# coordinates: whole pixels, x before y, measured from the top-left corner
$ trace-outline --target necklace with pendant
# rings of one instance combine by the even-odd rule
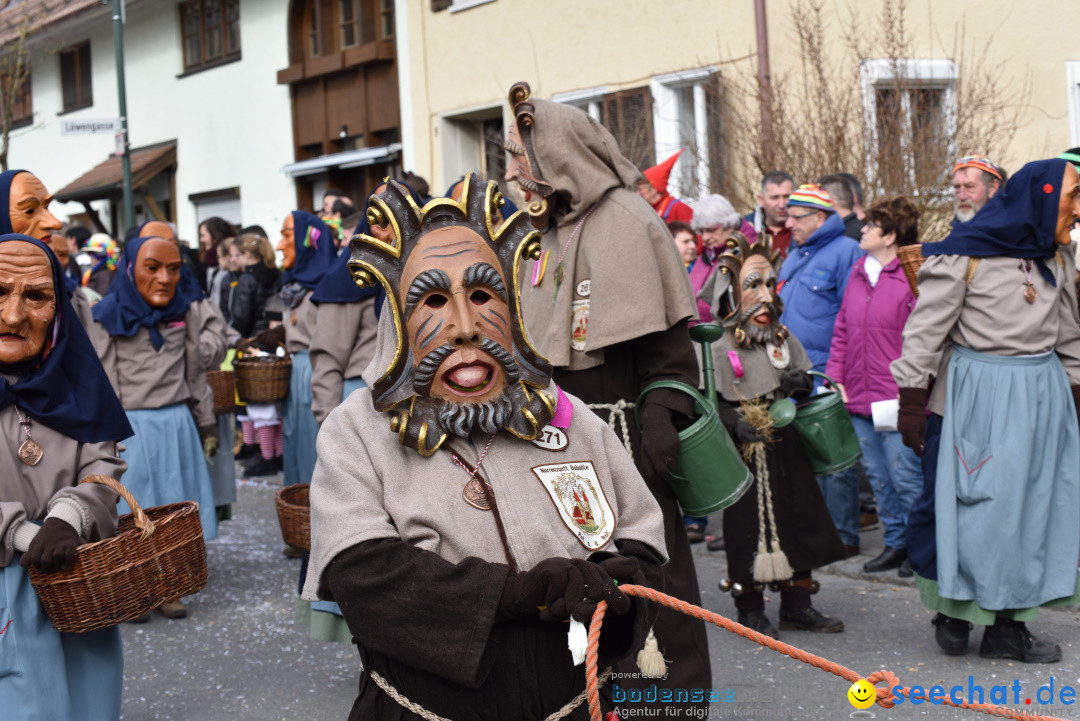
[[[554,303],[561,285],[565,276],[564,258],[570,245],[581,229],[584,223],[597,206],[598,203],[594,203],[582,217],[578,222],[562,249],[554,273],[554,286],[553,303]]]
[[[1029,259],[1025,259],[1021,261],[1021,269],[1023,270],[1026,279],[1024,283],[1025,288],[1024,293],[1024,298],[1029,304],[1033,304],[1037,298],[1037,294],[1034,288],[1032,280],[1032,271],[1033,261]]]
[[[16,406],[16,414],[27,438],[20,446],[17,453],[20,460],[25,464],[29,466],[35,466],[40,462],[44,454],[44,449],[36,442],[32,438],[30,432],[32,422],[28,417],[24,417]]]
[[[469,474],[470,479],[464,488],[462,496],[466,503],[480,510],[486,511],[493,509],[488,494],[490,487],[485,488],[486,484],[477,475],[492,444],[496,434],[493,433],[479,456],[477,464],[471,468],[460,459],[456,452],[450,451],[453,462]]]

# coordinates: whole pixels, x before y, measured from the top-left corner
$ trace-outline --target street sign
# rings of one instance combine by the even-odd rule
[[[120,132],[122,128],[120,118],[110,118],[108,119],[64,120],[61,121],[61,135],[107,134],[114,134]]]

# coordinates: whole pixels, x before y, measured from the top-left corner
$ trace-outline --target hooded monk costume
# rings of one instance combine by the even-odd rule
[[[528,85],[520,82],[511,89],[510,101],[516,118],[506,145],[516,170],[507,174],[525,191],[532,223],[542,231],[540,257],[518,269],[523,317],[531,341],[553,365],[555,382],[593,406],[616,426],[647,384],[664,378],[697,385],[698,370],[686,323],[698,317],[687,273],[662,219],[631,189],[642,176],[622,154],[610,133],[585,113],[568,105],[531,98]],[[665,568],[664,591],[689,603],[701,604],[696,574],[678,504],[666,480],[679,452],[674,420],[694,413],[689,396],[664,389],[649,393],[642,410],[643,434],[630,419],[627,440],[637,465],[664,512],[667,550],[672,560]],[[635,685],[688,689],[709,688],[712,682],[704,623],[663,608],[654,631],[661,651],[671,662],[666,680],[644,678],[632,663],[623,670]]]
[[[484,720],[543,719],[569,702],[584,689],[584,667],[575,667],[566,643],[569,617],[586,622],[601,597],[613,605],[600,642],[601,665],[607,665],[639,646],[649,622],[647,607],[620,594],[614,582],[655,582],[665,555],[661,512],[615,434],[583,404],[550,382],[550,367],[529,344],[521,324],[514,270],[539,248],[524,214],[516,214],[495,232],[491,219],[502,198],[494,182],[479,185],[470,175],[461,201],[434,199],[421,210],[395,181],[372,199],[367,215],[373,225],[393,226],[393,239],[385,242],[369,236],[354,236],[350,269],[363,285],[379,282],[387,292],[375,360],[363,374],[369,385],[352,393],[324,422],[318,439],[318,461],[311,488],[312,551],[304,598],[335,598],[359,644],[364,673],[350,719],[420,719],[389,695],[396,692],[431,712],[451,718]],[[588,719],[587,707],[580,703],[568,719]]]

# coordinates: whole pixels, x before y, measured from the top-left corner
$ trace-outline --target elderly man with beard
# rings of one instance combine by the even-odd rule
[[[712,345],[721,418],[751,462],[757,486],[724,511],[723,532],[730,576],[720,587],[733,593],[740,623],[776,639],[779,634],[765,615],[763,591],[767,582],[780,593],[779,628],[829,633],[843,631],[843,622],[824,616],[811,605],[811,596],[819,587],[810,570],[843,558],[845,552],[816,483],[797,433],[791,426],[762,430],[753,423],[776,398],[807,396],[813,386],[807,371],[813,367],[800,342],[778,320],[784,307],[776,291],[778,256],[769,237],[750,246],[741,234],[736,234],[700,293],[729,332]],[[754,557],[763,553],[784,556],[789,567],[778,577],[758,568]]]
[[[515,267],[539,252],[539,241],[521,212],[494,231],[493,219],[503,200],[494,182],[480,184],[469,175],[460,201],[436,198],[420,209],[396,181],[370,200],[367,216],[372,226],[392,229],[386,241],[362,234],[353,238],[350,270],[361,285],[381,284],[387,293],[374,359],[363,375],[369,386],[353,392],[322,424],[311,492],[312,548],[304,598],[337,601],[360,649],[364,674],[350,719],[421,719],[409,702],[441,716],[483,720],[542,719],[576,698],[584,687],[584,669],[575,666],[568,648],[568,619],[587,623],[599,599],[610,605],[600,644],[601,668],[639,648],[651,621],[649,609],[619,592],[617,583],[659,583],[660,567],[666,559],[662,513],[614,432],[582,403],[551,382],[551,367],[529,343],[521,322]],[[582,695],[568,719],[587,719]],[[614,683],[602,687],[605,710],[610,710]]]
[[[508,132],[508,179],[521,187],[533,225],[542,233],[539,258],[518,268],[523,318],[537,348],[555,367],[555,380],[616,426],[652,381],[671,380],[697,385],[698,372],[687,324],[697,316],[688,274],[660,217],[630,189],[641,177],[607,130],[584,112],[564,104],[532,98],[528,84],[518,82],[509,93],[515,119]],[[696,606],[701,603],[694,563],[678,503],[669,484],[670,472],[680,454],[676,424],[688,423],[694,410],[690,397],[662,388],[640,400],[641,431],[631,422],[621,424],[626,446],[665,514],[667,549],[673,560],[664,568],[664,591]],[[671,664],[664,679],[646,678],[632,662],[620,670],[644,691],[654,686],[670,689],[709,689],[712,683],[705,627],[699,620],[663,608],[653,632],[661,650]],[[699,714],[708,704],[691,702],[689,710]]]
[[[978,155],[968,155],[958,159],[952,168],[954,199],[954,217],[956,222],[963,223],[971,221],[987,202],[1005,183],[1007,176],[1003,169],[986,157]]]

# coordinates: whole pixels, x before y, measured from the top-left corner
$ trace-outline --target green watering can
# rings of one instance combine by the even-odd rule
[[[679,432],[680,454],[670,482],[684,514],[691,516],[704,516],[733,505],[751,485],[753,478],[751,473],[743,463],[732,439],[720,421],[716,403],[715,378],[710,345],[723,336],[723,328],[715,324],[699,324],[690,329],[691,339],[702,344],[702,363],[706,388],[704,396],[695,388],[685,383],[667,380],[650,383],[640,394],[635,405],[635,420],[641,429],[640,411],[645,397],[653,389],[666,388],[681,391],[693,398],[698,416],[690,426]]]
[[[815,475],[824,475],[838,472],[853,466],[861,456],[860,446],[848,412],[838,391],[833,391],[812,396],[806,401],[798,405],[790,398],[782,398],[773,403],[769,411],[775,426],[782,427],[792,424],[798,434]],[[835,388],[837,383],[823,373],[809,370],[808,375],[822,377]]]

